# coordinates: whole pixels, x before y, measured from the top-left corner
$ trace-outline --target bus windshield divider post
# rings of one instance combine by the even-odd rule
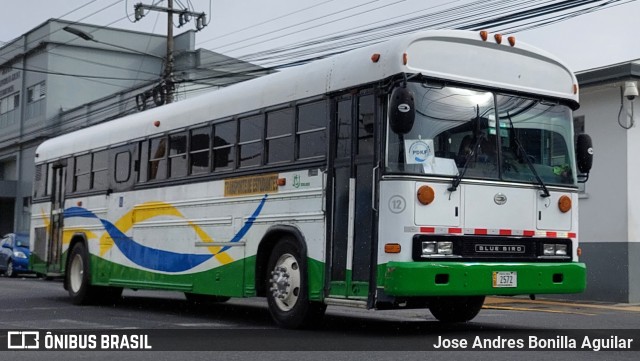
[[[464,165],[462,171],[460,172],[453,178],[451,186],[447,189],[450,193],[450,197],[452,192],[456,191],[458,187],[468,168],[468,166],[472,156],[476,153],[480,145],[480,141],[484,138],[479,135],[476,138],[474,143],[470,150],[466,155]],[[476,119],[477,124],[480,122],[479,105],[476,105],[476,112],[477,114]]]
[[[542,180],[537,172],[524,148],[519,140],[519,136],[516,132],[509,112],[507,110],[507,117],[509,121],[511,130],[514,136],[514,140],[517,146],[525,160],[528,166],[535,177],[538,183],[542,187],[543,193],[539,195],[544,198],[550,197],[550,194],[543,180]]]

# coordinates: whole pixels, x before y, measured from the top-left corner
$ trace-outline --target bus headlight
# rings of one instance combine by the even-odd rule
[[[444,242],[439,242],[437,243],[438,249],[438,254],[445,255],[451,255],[453,252],[453,246],[452,242],[448,241],[442,241]]]
[[[555,255],[560,256],[566,256],[567,254],[567,245],[563,244],[556,244]]]
[[[436,242],[432,242],[431,241],[427,242],[422,242],[422,255],[432,255],[436,253],[437,249]]]
[[[449,255],[453,254],[453,242],[449,241],[437,241],[439,242],[431,241],[422,241],[422,256],[441,255]]]
[[[546,256],[567,256],[567,245],[565,244],[544,244],[543,247],[543,255]]]

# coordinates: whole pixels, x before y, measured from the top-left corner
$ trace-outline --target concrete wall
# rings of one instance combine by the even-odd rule
[[[18,68],[37,69],[41,72],[4,69],[0,74],[0,89],[2,97],[20,93],[20,106],[8,117],[0,118],[0,160],[2,164],[4,181],[0,186],[0,223],[3,232],[19,231],[28,232],[30,218],[29,202],[35,170],[34,159],[36,146],[45,139],[73,129],[85,126],[95,119],[104,119],[104,113],[100,110],[94,112],[88,104],[85,116],[62,119],[61,115],[67,110],[91,103],[110,94],[116,94],[137,84],[146,83],[146,79],[159,79],[162,71],[162,58],[167,50],[165,36],[147,34],[53,20],[44,23],[11,43],[0,48],[0,64]],[[29,103],[28,89],[44,82],[45,96]],[[72,26],[92,35],[96,41],[87,41],[63,30],[64,26]],[[187,46],[194,43],[193,33],[181,37],[181,44]],[[89,78],[84,75],[101,76],[105,78]],[[92,116],[86,117],[87,112],[91,112]]]
[[[639,282],[640,266],[640,249],[638,241],[640,234],[640,206],[636,204],[640,199],[640,170],[637,165],[640,154],[640,131],[637,126],[629,130],[624,129],[618,122],[618,117],[623,126],[628,124],[627,116],[629,105],[625,98],[622,102],[622,111],[620,86],[624,83],[617,83],[582,88],[580,98],[581,108],[575,112],[575,116],[585,116],[585,132],[592,136],[595,152],[592,172],[586,187],[586,196],[580,199],[580,209],[579,234],[583,255],[581,259],[588,265],[588,280],[587,291],[577,298],[585,299],[618,302],[640,302]]]

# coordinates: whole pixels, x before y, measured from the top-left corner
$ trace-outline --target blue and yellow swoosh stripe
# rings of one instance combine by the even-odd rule
[[[174,216],[186,219],[176,208],[165,203],[157,203],[163,205],[158,212],[149,212],[144,216],[134,220],[130,211],[114,224],[107,220],[100,218],[90,211],[81,207],[70,207],[64,211],[64,218],[72,218],[77,217],[98,219],[107,233],[100,238],[102,256],[110,246],[108,240],[112,240],[113,244],[120,250],[125,257],[139,266],[156,271],[174,273],[187,271],[205,262],[214,257],[223,265],[234,261],[226,252],[231,246],[218,247],[214,246],[208,248],[211,254],[192,254],[172,252],[145,246],[137,242],[125,234],[135,223],[157,216]],[[234,243],[238,242],[246,235],[261,212],[268,196],[264,195],[257,207],[241,228],[229,242]],[[188,220],[189,227],[190,225],[202,241],[207,243],[214,242],[199,226]]]

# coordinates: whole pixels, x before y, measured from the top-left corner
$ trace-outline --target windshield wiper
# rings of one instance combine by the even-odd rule
[[[465,159],[462,171],[457,174],[453,179],[451,186],[447,189],[450,193],[456,191],[458,187],[468,168],[470,161],[472,157],[477,151],[480,145],[480,141],[482,140],[482,136],[478,136],[466,156]]]
[[[541,187],[543,192],[540,196],[545,198],[551,196],[545,184],[539,175],[532,163],[529,157],[521,143],[518,135],[515,130],[510,114],[507,111],[507,117],[509,121],[511,130],[513,134],[513,138],[522,156],[525,159],[528,166],[532,173],[535,177],[538,183]]]
[[[458,187],[468,168],[471,158],[477,151],[480,145],[480,141],[482,140],[482,136],[478,135],[476,138],[474,143],[467,154],[466,154],[462,171],[460,172],[453,178],[451,186],[447,189],[450,193],[456,191]],[[479,106],[480,105],[476,105],[476,122],[480,122]]]

